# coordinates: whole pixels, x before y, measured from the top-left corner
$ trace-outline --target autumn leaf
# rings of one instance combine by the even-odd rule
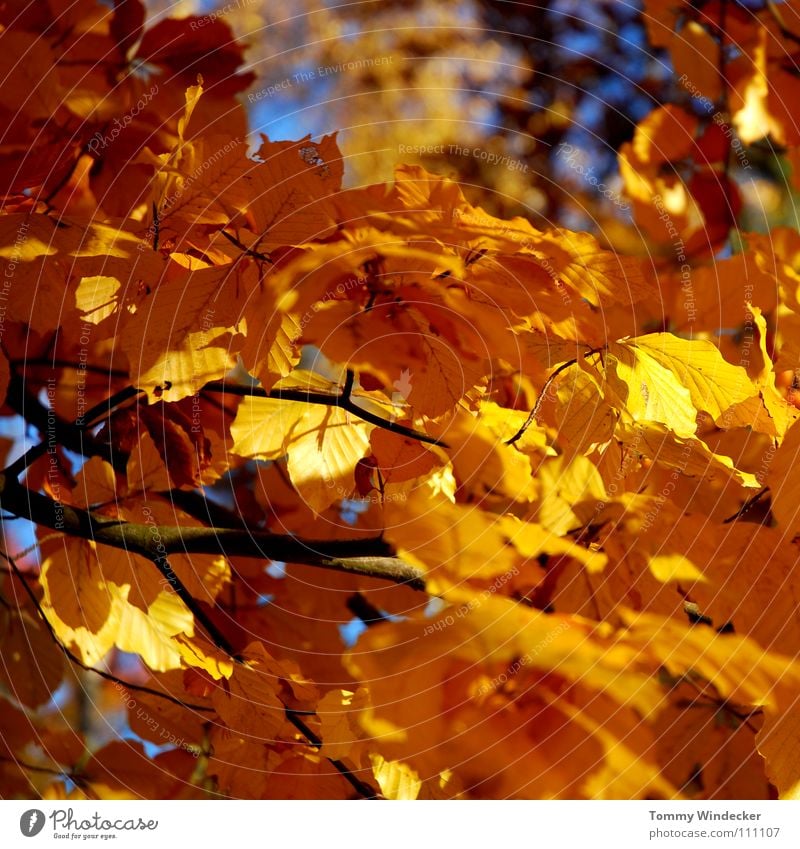
[[[372,426],[357,420],[349,413],[338,408],[310,407],[299,402],[250,398],[240,407],[232,431],[235,451],[243,456],[271,459],[288,456],[287,468],[293,484],[306,502],[318,513],[334,503],[350,496],[355,490],[355,469],[359,460],[367,453]]]
[[[8,614],[5,610],[0,620],[2,631],[0,639],[0,672],[5,690],[21,704],[30,708],[37,708],[49,702],[64,676],[63,657],[57,647],[53,645],[50,635],[44,626],[25,615]]]

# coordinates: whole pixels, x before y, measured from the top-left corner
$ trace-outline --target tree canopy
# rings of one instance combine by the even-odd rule
[[[793,116],[799,77],[799,3],[646,1],[640,22],[653,52],[674,67],[674,88],[613,143],[614,168],[593,170],[584,148],[549,117],[520,142],[523,91],[557,91],[524,37],[503,43],[517,55],[519,80],[506,79],[504,129],[492,143],[424,122],[380,163],[392,179],[369,179],[384,115],[363,126],[365,158],[334,131],[284,141],[250,129],[246,108],[295,86],[295,76],[257,78],[223,15],[148,18],[140,1],[15,2],[0,5],[0,264],[0,339],[2,566],[0,573],[0,797],[7,798],[755,798],[799,796],[800,601],[799,542],[800,237],[794,216],[800,134]],[[404,55],[437,56],[436,25],[359,53],[332,12],[312,21],[329,36],[313,74],[340,86],[372,81],[395,104]],[[540,220],[563,206],[548,189],[546,166],[570,175],[586,198],[594,233]],[[467,63],[474,73],[497,40],[498,4],[486,3]],[[331,97],[333,114],[345,120],[348,106]],[[385,3],[386,24],[403,10]]]

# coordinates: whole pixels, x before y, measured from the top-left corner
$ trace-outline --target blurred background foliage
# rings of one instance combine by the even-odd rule
[[[471,187],[471,198],[497,214],[524,214],[545,223],[584,224],[614,205],[600,195],[558,153],[561,142],[573,145],[598,177],[619,190],[616,148],[632,137],[635,124],[668,95],[672,71],[663,52],[650,50],[638,4],[560,0],[542,4],[443,0],[437,3],[384,0],[338,5],[302,0],[289,13],[264,0],[212,3],[189,0],[176,4],[155,1],[148,4],[153,15],[214,14],[216,9],[248,46],[247,58],[257,78],[246,100],[254,129],[275,138],[340,131],[339,141],[347,158],[347,178],[352,185],[388,180],[397,161],[417,162],[434,172],[454,175]]]
[[[657,107],[671,103],[710,122],[704,101],[678,81],[679,73],[689,67],[713,89],[719,50],[719,14],[746,25],[776,8],[765,0],[696,0],[692,3],[560,0],[538,3],[501,0],[373,0],[339,4],[300,0],[289,9],[263,0],[149,0],[151,18],[194,14],[225,22],[249,45],[246,56],[257,81],[243,97],[254,131],[278,140],[338,131],[340,145],[347,158],[346,178],[351,186],[390,180],[396,162],[414,162],[462,181],[471,200],[497,215],[525,215],[540,227],[559,225],[596,232],[606,242],[625,251],[654,252],[647,235],[632,227],[618,160],[620,148],[633,139],[635,126]],[[771,145],[762,144],[747,152],[747,174],[738,174],[735,161],[728,167],[742,194],[744,229],[763,231],[776,224],[794,223],[794,200],[787,186],[785,163]],[[708,97],[724,110],[720,86]],[[736,59],[736,45],[726,45],[726,62]]]

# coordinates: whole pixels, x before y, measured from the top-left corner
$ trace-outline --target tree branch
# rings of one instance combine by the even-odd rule
[[[381,537],[350,540],[313,540],[237,528],[161,526],[132,523],[112,518],[56,501],[42,494],[33,491],[12,479],[0,476],[0,508],[44,527],[143,556],[157,564],[167,555],[176,553],[215,554],[249,557],[301,564],[408,585],[414,589],[425,591],[425,578],[421,570],[395,557],[393,548]]]
[[[9,466],[15,476],[47,451],[49,441],[53,441],[57,444],[84,456],[98,456],[112,464],[118,471],[124,471],[125,466],[119,451],[115,454],[110,447],[98,441],[80,424],[65,421],[57,417],[34,396],[26,390],[23,378],[18,375],[11,375],[6,402],[12,409],[43,434],[47,434],[47,438],[32,448],[22,457]]]
[[[23,378],[15,373],[10,380],[7,402],[13,409],[41,432],[54,431],[53,435],[59,444],[85,456],[99,456],[112,464],[117,471],[124,472],[127,456],[92,438],[88,431],[121,404],[145,392],[133,386],[125,387],[87,411],[78,421],[68,422],[58,418],[35,397],[26,391]],[[274,389],[267,391],[260,387],[216,381],[208,382],[200,392],[227,394],[242,397],[258,397],[300,402],[340,408],[373,425],[424,443],[447,448],[446,442],[393,421],[385,419],[360,407],[351,396],[356,374],[348,368],[343,390],[337,394],[297,389]],[[47,450],[43,441],[9,467],[17,475]],[[69,368],[70,362],[59,360],[57,365]]]
[[[58,637],[43,610],[39,601],[13,558],[0,550],[0,555],[9,563],[15,576],[19,579],[53,641],[69,660],[84,670],[92,672],[125,688],[163,698],[170,702],[185,708],[214,713],[214,708],[184,702],[168,694],[143,686],[124,681],[116,676],[83,663]],[[361,796],[367,799],[376,799],[380,798],[372,787],[359,779],[348,766],[338,759],[328,757],[327,759]],[[304,712],[298,711],[284,705],[286,719],[306,738],[308,745],[318,750],[322,748],[323,742],[301,718]],[[188,606],[196,618],[201,620],[218,647],[232,656],[235,662],[239,662],[225,637],[211,624],[210,629],[207,618],[202,613],[198,616],[197,602],[190,596]],[[182,598],[188,593],[178,578],[169,570],[174,580],[169,582]],[[24,765],[30,769],[45,772],[55,772],[47,768]]]
[[[335,394],[298,389],[281,388],[267,391],[260,387],[237,384],[230,384],[223,381],[212,381],[205,385],[201,391],[220,393],[244,397],[257,397],[300,402],[340,408],[376,426],[421,442],[447,448],[448,444],[441,440],[398,423],[387,420],[358,406],[350,395],[352,384],[346,383],[343,392]],[[352,373],[348,371],[348,383]]]
[[[129,385],[91,409],[78,421],[71,423],[55,419],[53,413],[27,392],[23,379],[15,375],[8,396],[16,401],[15,410],[49,436],[0,473],[0,508],[15,516],[62,533],[138,554],[151,561],[218,647],[239,663],[233,647],[170,567],[166,556],[171,553],[218,553],[300,563],[342,572],[391,581],[425,591],[424,573],[393,556],[393,549],[381,538],[332,541],[313,541],[240,528],[159,526],[129,523],[69,505],[27,488],[18,481],[19,475],[48,448],[48,441],[54,440],[87,456],[98,455],[118,466],[121,458],[111,447],[99,444],[87,432],[100,416],[107,417],[118,404],[137,396],[141,391]],[[267,396],[340,407],[376,425],[432,444],[444,444],[430,437],[361,410],[350,398],[356,375],[348,370],[342,393],[337,396],[309,392],[277,391]],[[191,706],[168,694],[126,682],[106,672],[87,666],[58,639],[35,594],[11,558],[5,555],[55,642],[73,664],[129,688],[158,696],[185,707]],[[381,798],[371,786],[360,780],[348,766],[338,759],[326,758],[361,797],[372,799]],[[322,740],[308,727],[298,711],[284,705],[286,718],[314,748],[322,749]],[[231,391],[231,387],[221,384],[221,391]],[[254,391],[235,394],[262,394]],[[190,707],[208,711],[199,705]]]

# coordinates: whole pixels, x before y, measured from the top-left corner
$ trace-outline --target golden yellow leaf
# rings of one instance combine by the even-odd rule
[[[163,591],[144,611],[127,602],[128,587],[116,588],[120,616],[114,640],[118,648],[141,656],[144,662],[155,671],[165,671],[181,667],[181,654],[171,638],[179,634],[194,635],[194,616],[172,590]]]
[[[744,368],[726,363],[716,348],[709,342],[698,340],[684,340],[670,334],[658,333],[613,343],[608,348],[609,368],[605,374],[608,389],[636,422],[651,421],[663,423],[680,437],[691,436],[696,430],[696,415],[699,410],[708,412],[715,420],[731,406],[757,394]]]
[[[141,300],[134,315],[127,321],[121,347],[127,355],[133,383],[153,396],[175,401],[198,392],[206,382],[223,377],[234,363],[235,354],[242,341],[236,330],[251,291],[258,287],[258,274],[253,266],[236,266],[210,267],[187,271],[176,263],[171,266],[167,277]]]
[[[82,315],[82,319],[93,324],[98,324],[113,313],[116,309],[116,297],[120,288],[120,282],[113,277],[99,276],[81,278],[75,294],[76,306]]]
[[[42,567],[41,579],[44,590],[43,604],[55,613],[60,621],[72,629],[84,628],[93,633],[99,633],[109,618],[113,604],[113,592],[108,586],[100,569],[95,543],[74,538],[65,538],[46,543],[43,548],[48,553]]]
[[[549,395],[543,400],[542,417],[557,429],[559,443],[570,454],[584,454],[604,445],[610,440],[615,424],[615,412],[603,397],[597,377],[590,368],[574,367],[557,376],[551,386]]]
[[[716,420],[730,406],[753,396],[756,392],[744,368],[730,364],[723,359],[718,349],[710,342],[703,340],[685,340],[671,334],[658,333],[639,337],[619,343],[635,350],[638,357],[653,359],[672,372],[683,386],[687,388],[696,409],[706,411]]]
[[[153,286],[160,278],[165,264],[162,256],[150,250],[141,250],[140,223],[133,221],[109,221],[60,219],[57,223],[45,215],[6,214],[0,217],[0,258],[8,273],[16,282],[13,298],[9,300],[7,319],[30,325],[36,332],[46,332],[52,325],[54,305],[58,305],[61,323],[79,315],[74,296],[84,278],[115,280],[119,283],[117,298],[132,299],[140,284]],[[83,309],[99,304],[85,303],[81,295]],[[111,306],[106,304],[102,311],[111,315]],[[110,284],[104,283],[107,292]]]
[[[689,558],[679,554],[672,554],[668,555],[656,555],[649,560],[648,567],[656,579],[664,583],[672,581],[682,581],[691,582],[707,580],[702,573],[692,562]]]
[[[758,752],[765,758],[767,775],[778,790],[781,799],[800,800],[800,769],[795,742],[800,731],[800,717],[795,706],[790,710],[779,712],[769,710],[765,711],[764,725],[757,737]]]
[[[214,134],[184,143],[181,149],[180,169],[167,184],[158,206],[160,227],[165,225],[176,229],[181,226],[173,219],[180,219],[191,224],[226,224],[246,208],[249,198],[244,178],[257,164],[246,157],[246,144],[243,139],[233,138],[227,134]]]
[[[569,555],[587,564],[600,566],[604,561],[603,554],[595,554],[536,523],[523,521],[512,515],[499,516],[485,511],[476,506],[453,504],[442,498],[435,500],[422,489],[410,493],[407,500],[387,503],[384,510],[386,524],[385,537],[398,548],[403,558],[417,565],[427,573],[431,589],[472,580],[491,583],[489,593],[497,592],[516,575],[523,573],[534,586],[544,574],[534,560],[542,553]]]
[[[720,703],[686,681],[671,688],[669,703],[659,716],[658,725],[661,731],[656,742],[656,756],[666,778],[689,799],[770,799],[770,790],[763,759],[756,750],[755,737],[759,716],[747,716],[747,711]]]
[[[242,402],[231,430],[234,451],[238,454],[261,459],[275,459],[288,454],[288,469],[293,485],[312,509],[320,513],[333,503],[352,496],[355,489],[354,473],[356,465],[369,451],[369,433],[374,427],[338,407],[314,406],[300,402],[248,397]]]
[[[633,423],[657,422],[662,423],[679,436],[689,436],[695,432],[697,411],[693,404],[689,390],[680,383],[673,372],[637,349],[624,345],[611,345],[609,349],[603,385],[604,395],[615,407],[621,408]]]
[[[258,238],[255,248],[263,251],[279,245],[300,245],[311,240],[323,239],[334,223],[328,197],[340,188],[343,166],[342,158],[337,146],[335,134],[326,136],[314,143],[309,135],[297,142],[273,142],[262,134],[262,145],[257,154],[259,164],[243,177],[249,199],[249,209]]]
[[[631,427],[617,427],[616,436],[623,441],[630,450],[652,459],[661,465],[674,470],[673,485],[683,476],[702,478],[709,481],[720,481],[731,480],[743,487],[758,489],[761,485],[757,477],[752,473],[738,469],[731,458],[725,455],[714,453],[703,440],[690,436],[680,436],[658,423],[644,422]],[[664,496],[668,495],[675,489],[672,485]]]
[[[773,365],[767,349],[767,324],[762,312],[757,306],[750,305],[749,310],[758,333],[757,361],[751,365],[756,373],[754,382],[759,394],[733,405],[723,413],[717,424],[724,428],[744,427],[782,439],[788,428],[799,417],[796,409],[790,406],[777,388]],[[752,336],[752,325],[749,332]]]
[[[372,763],[373,773],[385,798],[392,800],[414,800],[418,798],[422,785],[418,773],[406,764],[398,761],[388,761],[379,754],[374,753],[369,756]]]
[[[545,459],[539,466],[536,474],[541,488],[541,492],[534,516],[543,527],[556,534],[563,535],[590,522],[598,513],[598,505],[604,505],[606,498],[606,490],[597,467],[587,458],[578,455],[567,461],[563,456]]]
[[[481,402],[477,416],[460,409],[445,423],[431,426],[431,431],[448,442],[453,471],[460,486],[478,493],[482,496],[491,494],[522,503],[530,502],[536,494],[534,467],[530,454],[552,452],[545,448],[546,434],[533,422],[523,436],[512,445],[506,444],[522,427],[527,418],[527,414],[514,412],[505,416],[506,411],[489,402]]]

